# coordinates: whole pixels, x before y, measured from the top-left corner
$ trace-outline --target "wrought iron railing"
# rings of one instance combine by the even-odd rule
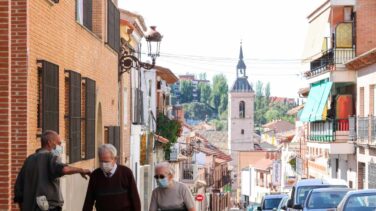
[[[184,180],[193,181],[196,177],[197,173],[197,169],[195,168],[197,168],[196,164],[184,163],[180,164],[183,166],[181,167],[182,173],[182,180]]]
[[[366,117],[358,117],[357,132],[357,140],[358,144],[365,144],[376,145],[376,116],[370,116]]]
[[[312,122],[310,125],[309,135],[309,139],[312,141],[327,142],[331,142],[335,140],[334,125],[332,121],[322,121],[320,122]]]
[[[349,140],[353,140],[348,133],[342,133],[345,132],[350,132],[352,121],[356,121],[352,118],[350,119],[341,119],[331,120],[316,122],[312,122],[310,125],[309,135],[309,139],[312,141],[325,142],[331,142],[335,141],[337,136],[346,136]]]
[[[368,143],[369,129],[369,117],[358,117],[357,132],[357,142],[363,144]]]
[[[327,71],[336,69],[336,65],[340,64],[344,64],[355,57],[355,49],[351,48],[333,48],[324,52],[322,56],[319,58],[312,61],[311,60],[310,66],[310,70],[306,72],[305,71],[305,76],[309,78]]]
[[[374,116],[372,116],[371,119],[371,123],[370,127],[371,133],[371,137],[370,144],[372,145],[376,145],[376,117]]]

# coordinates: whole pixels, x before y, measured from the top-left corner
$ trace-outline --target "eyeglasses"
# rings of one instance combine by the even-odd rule
[[[155,175],[154,178],[157,179],[164,179],[166,177],[163,175]]]

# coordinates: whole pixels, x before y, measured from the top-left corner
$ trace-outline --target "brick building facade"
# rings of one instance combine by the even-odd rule
[[[48,0],[32,1],[22,0],[18,1],[0,0],[0,67],[1,71],[0,82],[0,114],[1,118],[0,139],[0,189],[5,191],[0,192],[0,210],[17,210],[16,206],[12,202],[12,192],[16,177],[25,158],[40,147],[39,136],[44,129],[53,129],[58,131],[63,139],[64,151],[63,159],[71,165],[93,169],[96,167],[95,157],[95,147],[104,142],[115,142],[120,137],[113,133],[105,135],[107,131],[113,132],[119,122],[118,90],[118,62],[119,24],[119,13],[116,6],[111,0],[105,1],[96,0],[88,1],[61,1],[57,3]],[[78,176],[70,176],[63,179],[62,184],[66,210],[74,210],[81,209],[85,195],[87,182]]]

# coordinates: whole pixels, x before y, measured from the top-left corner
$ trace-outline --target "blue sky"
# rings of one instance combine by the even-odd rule
[[[171,69],[176,75],[188,73],[198,74],[206,72],[210,80],[214,74],[222,73],[227,77],[230,87],[236,76],[236,66],[239,53],[239,46],[241,39],[243,43],[243,49],[249,80],[253,83],[258,80],[271,83],[271,95],[276,96],[297,97],[297,90],[307,85],[300,73],[304,70],[300,62],[308,27],[307,17],[323,0],[231,0],[119,0],[119,7],[142,15],[148,26],[155,25],[164,36],[161,46],[161,56],[157,60],[157,64]]]

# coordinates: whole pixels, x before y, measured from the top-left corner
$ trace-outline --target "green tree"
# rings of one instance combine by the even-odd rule
[[[200,73],[198,77],[200,80],[206,80],[207,78],[207,74],[205,73]]]
[[[197,102],[191,102],[193,103],[189,103],[183,104],[185,118],[187,119],[200,120],[204,121],[207,118],[211,118],[214,116],[215,112],[213,108],[206,104]]]
[[[193,94],[193,88],[194,88],[191,81],[182,81],[180,84],[179,90],[180,92],[180,97],[179,102],[182,103],[187,103],[192,102],[193,98],[192,92]]]
[[[266,104],[269,105],[270,101],[270,82],[268,82],[265,88],[265,96]]]
[[[169,141],[168,143],[164,144],[163,149],[164,147],[165,156],[165,160],[169,160],[171,146],[176,142],[181,133],[182,129],[182,127],[179,121],[175,120],[171,120],[166,116],[162,113],[159,113],[157,117],[157,130],[156,134],[164,137],[168,139]]]
[[[263,86],[263,83],[260,81],[258,81],[257,80],[255,90],[256,88],[255,99],[255,118],[254,118],[256,127],[257,126],[260,126],[266,123],[265,114],[268,109],[267,105],[266,104]]]
[[[200,95],[199,93],[200,98],[199,98],[201,103],[209,104],[210,102],[211,88],[209,84],[204,83],[200,83],[198,86],[198,88]]]
[[[218,107],[218,111],[219,115],[220,115],[226,111],[227,110],[228,100],[228,96],[226,93],[225,95],[221,95],[220,106]]]
[[[226,101],[225,97],[221,97],[224,95],[225,95],[227,96],[228,92],[228,87],[226,77],[222,74],[218,74],[220,75],[215,75],[213,78],[213,86],[211,94],[211,103],[212,107],[214,107],[217,113],[220,115],[219,110],[220,105],[221,107],[221,110],[222,112],[226,110],[227,108],[227,104],[221,106],[221,98],[222,100],[223,98],[222,102],[224,102]]]

